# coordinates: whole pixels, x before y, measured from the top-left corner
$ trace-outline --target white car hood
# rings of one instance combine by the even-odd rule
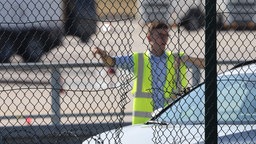
[[[127,126],[121,129],[113,130],[102,133],[92,137],[84,141],[83,144],[114,144],[118,143],[127,144],[140,144],[144,143],[148,144],[163,143],[180,143],[184,144],[199,143],[204,143],[204,125],[161,125],[155,124],[157,125],[139,125]],[[234,136],[234,132],[239,134],[245,132],[247,136],[249,131],[255,137],[256,125],[218,125],[218,137],[223,139],[230,135]],[[221,141],[224,143],[231,143],[230,139],[229,137],[227,142]],[[255,138],[252,137],[254,141],[256,138]]]

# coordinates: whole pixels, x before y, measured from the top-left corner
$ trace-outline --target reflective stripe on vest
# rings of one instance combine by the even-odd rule
[[[152,87],[152,83],[151,66],[149,58],[149,55],[145,53],[136,53],[133,55],[134,67],[134,74],[136,78],[134,81],[134,86],[132,92],[133,93],[135,97],[133,100],[133,114],[132,123],[135,124],[139,123],[143,123],[147,121],[151,118],[151,114],[153,111]],[[175,73],[174,62],[174,57],[171,52],[167,52],[167,62],[166,81],[164,86],[165,98],[168,103],[172,102],[173,90],[176,89],[175,77],[176,77]],[[182,65],[181,66],[181,75],[180,77],[182,81],[181,83],[183,87],[187,86],[186,72],[187,70],[184,64]]]

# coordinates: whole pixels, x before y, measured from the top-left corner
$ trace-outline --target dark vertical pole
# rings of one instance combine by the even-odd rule
[[[218,138],[217,131],[217,68],[216,51],[217,53],[216,46],[216,0],[205,0],[206,19],[205,38],[205,65],[206,63],[205,72],[205,81],[206,79],[205,88],[205,143],[208,144],[217,144],[217,136]]]
[[[61,75],[59,69],[60,68],[52,68],[52,77],[51,81],[52,89],[52,114],[53,112],[51,119],[52,119],[52,123],[55,125],[59,125],[60,123],[61,118],[60,109],[60,92],[59,94],[61,87],[60,83],[59,81],[61,77]]]

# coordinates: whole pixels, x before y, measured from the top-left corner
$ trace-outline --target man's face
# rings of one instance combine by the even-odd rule
[[[151,32],[149,37],[149,41],[152,47],[152,51],[154,52],[154,51],[158,53],[159,51],[160,53],[164,52],[168,41],[169,36],[168,31],[168,29],[154,29],[156,30],[152,30],[152,32]]]

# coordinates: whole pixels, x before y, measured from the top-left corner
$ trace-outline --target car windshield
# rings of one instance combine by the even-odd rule
[[[256,84],[255,79],[251,81],[251,78],[244,80],[240,77],[233,75],[235,76],[224,77],[224,76],[217,81],[217,95],[218,99],[217,102],[218,114],[217,116],[219,124],[250,123],[255,123],[256,117]],[[205,110],[204,106],[205,102],[205,93],[204,95],[205,88],[204,84],[195,89],[187,95],[178,101],[168,109],[164,112],[157,118],[155,120],[159,122],[162,122],[174,124],[203,124],[204,122]]]

